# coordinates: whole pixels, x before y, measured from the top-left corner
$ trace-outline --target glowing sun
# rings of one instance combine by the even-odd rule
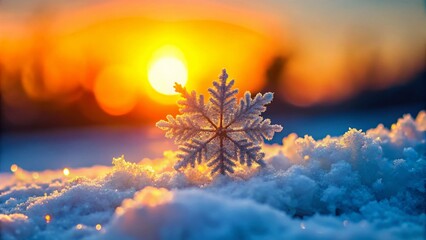
[[[180,84],[185,85],[187,81],[187,77],[188,73],[185,64],[179,58],[172,56],[162,56],[153,61],[148,70],[148,78],[149,82],[154,89],[158,92],[162,94],[168,95],[172,95],[176,94],[174,87],[175,82]]]

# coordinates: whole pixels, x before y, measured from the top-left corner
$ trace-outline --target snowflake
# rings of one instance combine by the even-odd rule
[[[265,165],[263,160],[264,156],[260,145],[265,139],[269,140],[273,138],[274,133],[282,130],[281,125],[271,125],[270,119],[264,119],[259,115],[266,110],[265,105],[270,103],[273,98],[273,93],[257,94],[253,100],[250,92],[246,92],[238,105],[235,95],[238,93],[238,89],[233,89],[234,80],[227,82],[228,76],[225,69],[219,77],[220,81],[213,81],[214,87],[209,89],[210,97],[209,101],[205,104],[203,95],[198,95],[194,90],[190,93],[183,87],[176,83],[174,88],[184,98],[178,101],[180,114],[174,118],[170,115],[166,116],[168,121],[161,120],[155,125],[166,132],[166,137],[173,138],[180,151],[177,156],[179,160],[175,166],[176,170],[190,166],[194,168],[196,164],[207,163],[207,166],[212,167],[211,174],[219,172],[224,175],[228,173],[233,173],[238,162],[249,167],[254,162],[261,166]]]

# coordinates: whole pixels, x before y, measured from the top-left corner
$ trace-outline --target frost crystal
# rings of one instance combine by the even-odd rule
[[[220,81],[213,81],[214,87],[209,89],[210,97],[209,101],[205,104],[203,95],[198,95],[194,90],[190,93],[183,87],[176,83],[175,90],[182,95],[183,99],[178,101],[180,114],[175,117],[167,115],[167,121],[161,120],[155,125],[166,132],[166,137],[174,139],[175,143],[179,145],[180,153],[176,156],[180,159],[175,166],[177,170],[188,166],[195,167],[195,164],[206,162],[208,167],[212,167],[211,175],[218,172],[222,174],[233,173],[238,161],[243,165],[251,166],[254,162],[264,167],[264,154],[260,145],[264,139],[271,140],[275,132],[280,132],[283,128],[279,125],[271,125],[270,119],[264,119],[259,115],[266,110],[265,105],[271,103],[274,94],[269,92],[263,95],[259,93],[252,100],[250,92],[246,92],[238,105],[235,95],[238,93],[238,89],[232,89],[235,80],[227,81],[228,76],[225,69],[219,77]]]

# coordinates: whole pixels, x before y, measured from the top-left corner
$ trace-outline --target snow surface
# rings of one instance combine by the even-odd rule
[[[283,145],[264,145],[266,168],[251,169],[240,167],[232,177],[217,176],[211,177],[207,168],[202,166],[177,172],[172,168],[177,160],[173,151],[165,152],[164,157],[157,159],[144,159],[138,164],[126,162],[123,157],[115,158],[112,167],[98,166],[87,168],[71,168],[68,177],[60,171],[29,172],[19,168],[14,174],[0,173],[0,239],[230,239],[424,239],[426,220],[426,135],[426,112],[421,111],[415,120],[407,114],[389,129],[379,126],[366,132],[351,129],[342,136],[315,140],[309,136],[301,138],[292,133],[283,139]],[[50,220],[46,222],[46,215],[50,215]]]

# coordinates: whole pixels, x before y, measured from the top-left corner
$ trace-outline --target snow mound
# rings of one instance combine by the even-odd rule
[[[208,176],[209,170],[201,165],[177,173],[173,168],[177,161],[174,152],[166,152],[163,159],[144,159],[138,164],[126,162],[123,157],[113,159],[113,167],[108,168],[97,166],[87,169],[70,169],[70,176],[65,176],[59,171],[47,171],[34,174],[20,169],[13,174],[0,174],[0,225],[1,239],[197,239],[367,239],[421,239],[425,238],[426,208],[425,193],[426,171],[426,112],[421,111],[415,120],[406,115],[388,129],[381,125],[365,132],[351,128],[342,136],[316,140],[309,136],[299,137],[293,133],[283,139],[283,145],[264,145],[266,168],[249,169],[242,167],[235,169],[235,176]]]
[[[317,216],[304,220],[291,218],[287,215],[269,206],[257,203],[248,199],[236,200],[217,195],[197,189],[183,190],[169,192],[168,190],[148,187],[136,193],[134,199],[125,201],[122,207],[118,208],[110,223],[99,238],[106,239],[194,239],[227,239],[231,240],[236,239],[368,239],[372,237],[383,239],[397,239],[402,236],[394,235],[395,232],[381,229],[377,230],[373,225],[365,221],[357,222],[351,222],[347,220],[341,221],[337,218],[328,216]],[[417,232],[405,232],[403,236],[418,234],[422,231],[418,226]]]

